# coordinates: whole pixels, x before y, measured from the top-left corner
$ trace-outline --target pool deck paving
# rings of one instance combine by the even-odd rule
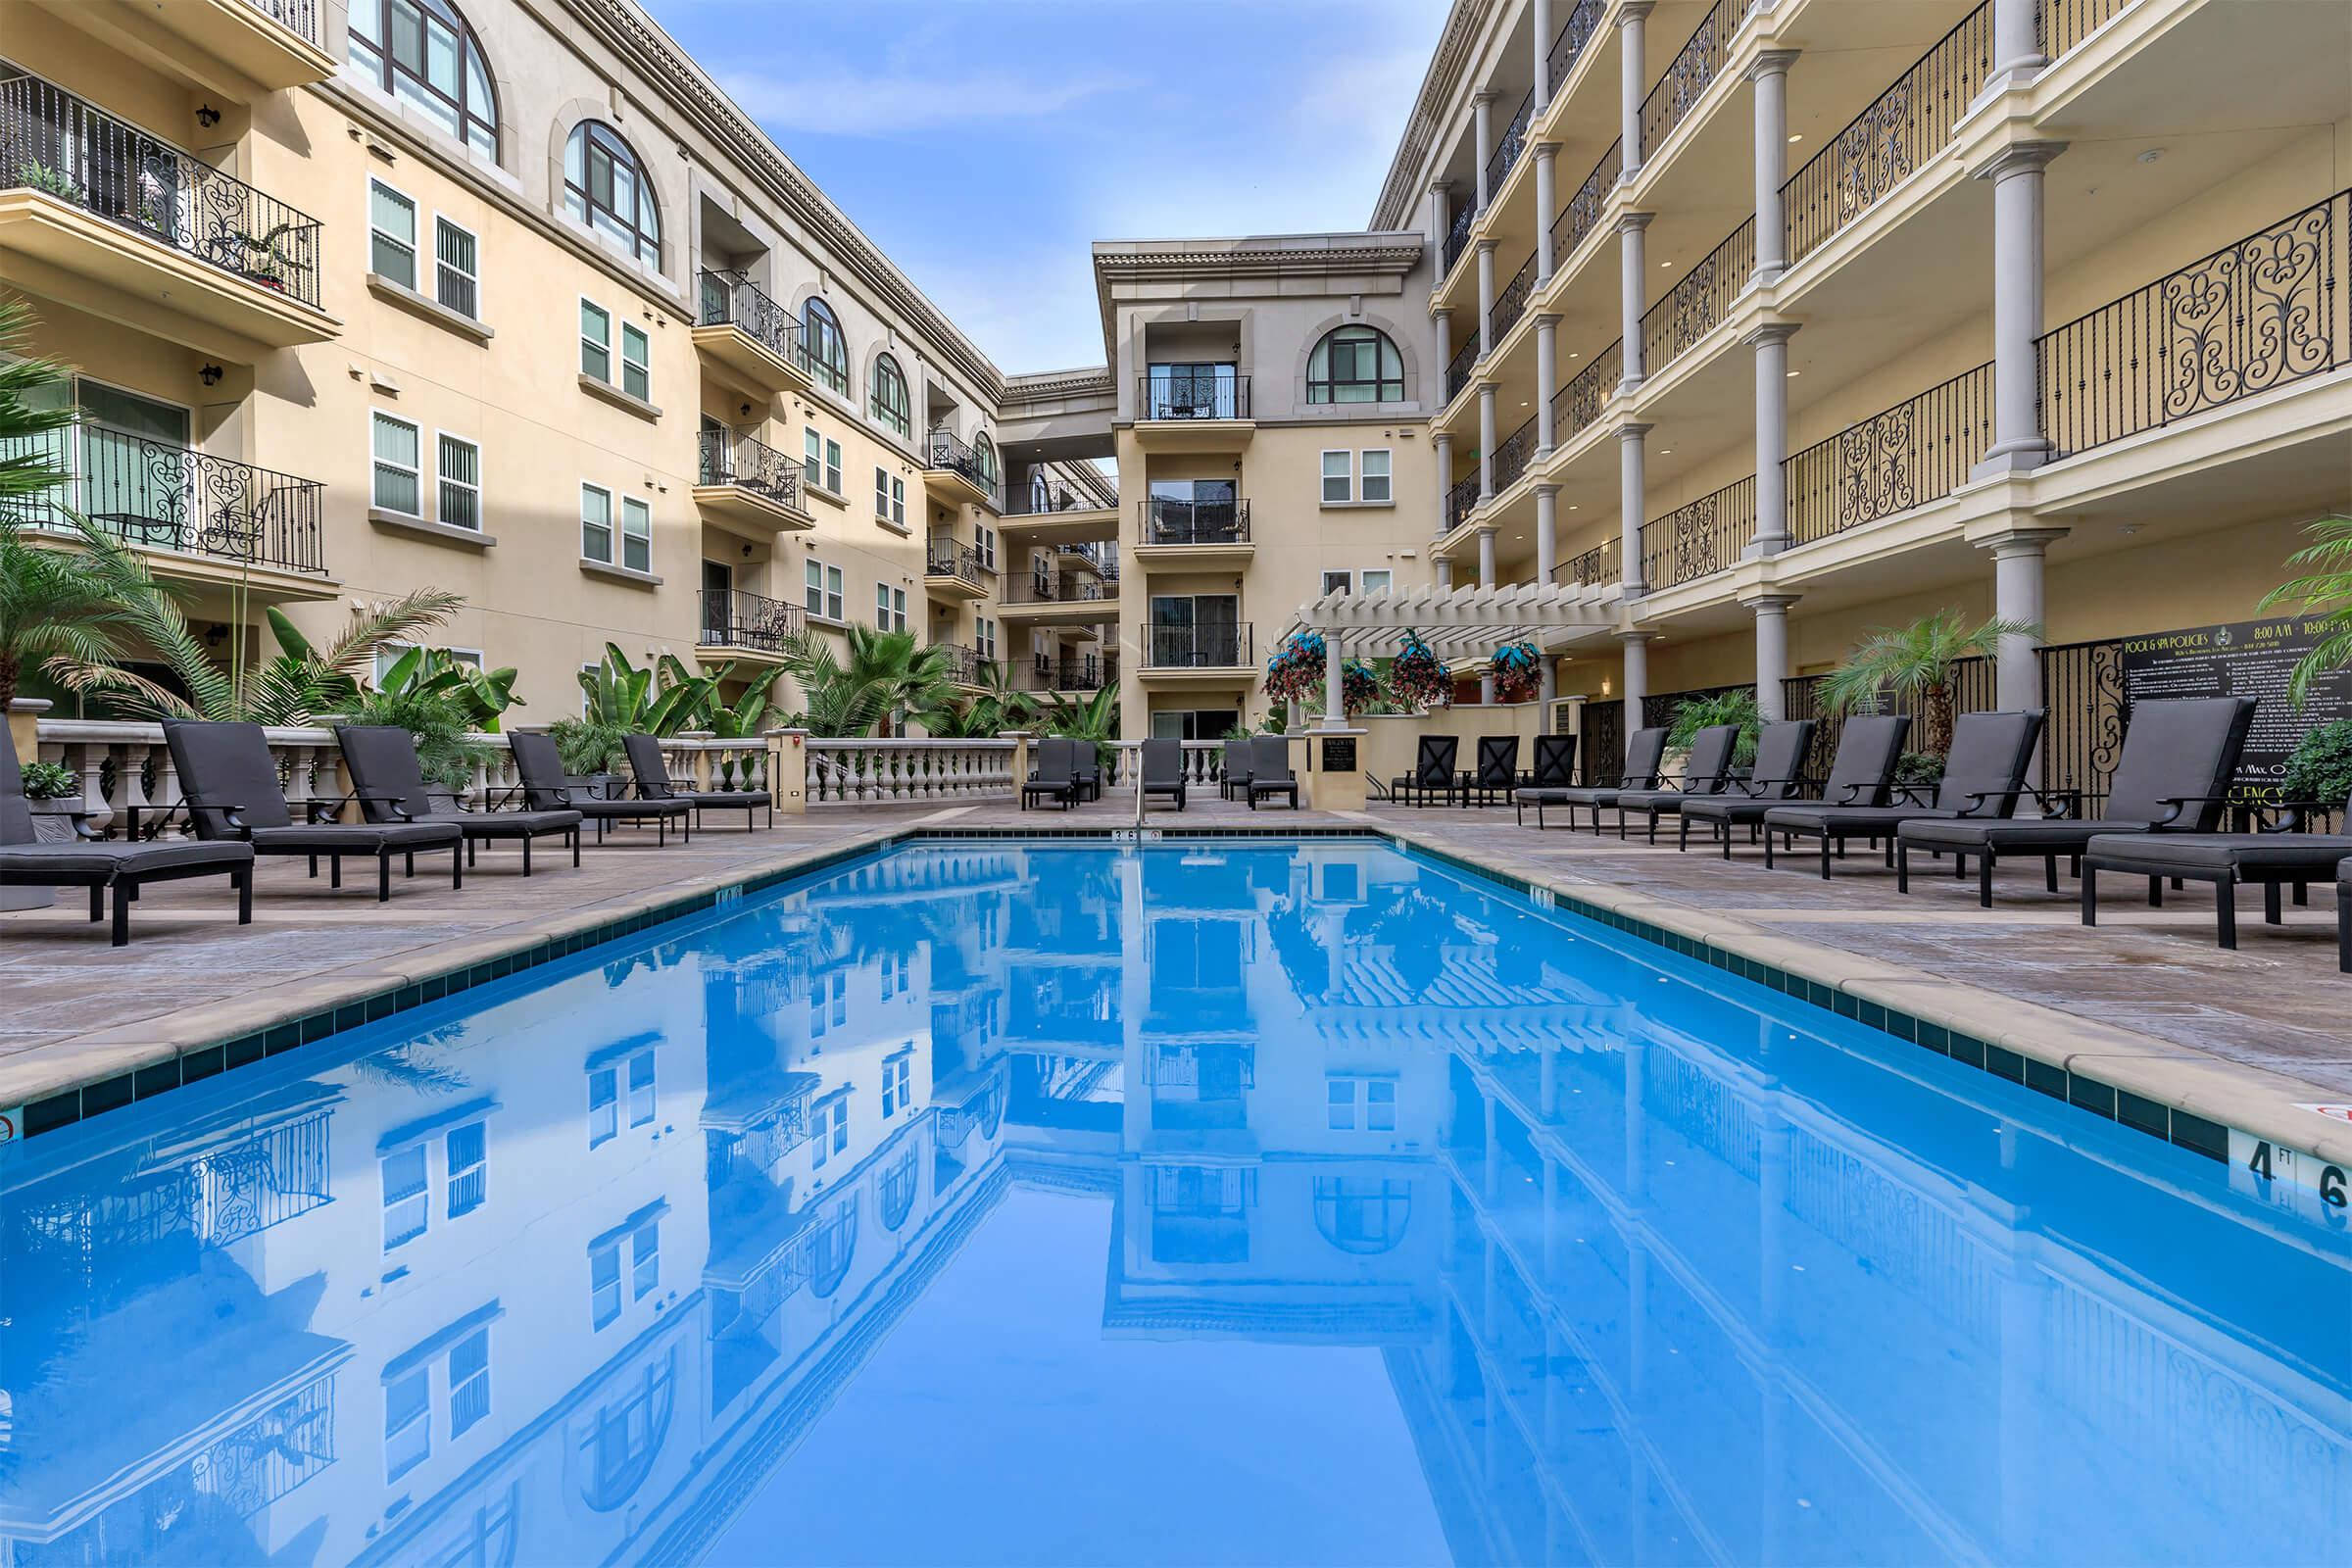
[[[2103,882],[2098,929],[2080,926],[2077,883],[2047,894],[2036,862],[2002,867],[1993,910],[1978,908],[1974,881],[1915,870],[1909,897],[1860,845],[1826,883],[1806,854],[1770,870],[1743,840],[1728,864],[1713,846],[1679,854],[1670,843],[1517,825],[1509,808],[1370,807],[1363,814],[1255,810],[1197,793],[1182,815],[1155,808],[1148,823],[1157,829],[1338,827],[1375,830],[2016,1052],[2333,1161],[2352,1160],[2352,1126],[2304,1107],[2352,1102],[2352,978],[2336,970],[2332,886],[2268,927],[2249,894],[2235,954],[2213,946],[2211,901],[2197,885],[2151,910],[2136,878]],[[1073,812],[1019,812],[1010,802],[820,808],[753,833],[714,821],[689,843],[658,848],[650,831],[584,848],[581,867],[544,852],[526,880],[512,850],[486,851],[462,891],[450,888],[446,858],[429,857],[379,905],[370,873],[355,871],[336,892],[292,857],[260,863],[253,924],[239,928],[224,879],[158,884],[134,907],[131,946],[113,950],[76,890],[46,910],[0,913],[0,1112],[367,997],[647,912],[679,898],[783,872],[914,830],[1110,830],[1132,824],[1132,798],[1116,796]]]

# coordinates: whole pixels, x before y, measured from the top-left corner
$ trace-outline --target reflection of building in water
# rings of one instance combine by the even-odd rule
[[[1102,1329],[1110,1337],[1378,1347],[1460,1559],[1755,1560],[2115,1557],[2140,1540],[2207,1557],[2313,1555],[2305,1539],[2263,1534],[2352,1498],[2343,1362],[2325,1312],[2195,1314],[2188,1301],[2344,1298],[2345,1256],[2230,1201],[2154,1192],[2148,1177],[2066,1150],[2065,1128],[1938,1109],[1942,1080],[1803,1039],[1804,1012],[1682,994],[1637,1014],[1621,998],[1657,982],[1508,899],[1471,899],[1409,862],[1348,844],[1103,855],[975,843],[865,864],[694,939],[583,972],[381,1052],[296,1077],[274,1065],[235,1073],[144,1106],[25,1146],[0,1167],[0,1563],[691,1560],[718,1537],[1015,1184],[1096,1195],[1114,1205]],[[82,1415],[107,1379],[173,1355],[119,1421]],[[2108,1518],[2098,1497],[2178,1497],[2180,1517]],[[1822,1108],[1870,1105],[1870,1130]]]

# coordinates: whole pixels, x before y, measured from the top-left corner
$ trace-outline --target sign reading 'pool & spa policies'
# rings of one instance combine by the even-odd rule
[[[2306,706],[2298,712],[2287,694],[2295,665],[2323,639],[2323,624],[2316,616],[2285,616],[2123,638],[2121,663],[2125,693],[2129,701],[2235,695],[2259,698],[2240,768],[2240,779],[2276,786],[2298,737],[2315,726],[2352,716],[2352,670],[2336,671],[2313,682]]]

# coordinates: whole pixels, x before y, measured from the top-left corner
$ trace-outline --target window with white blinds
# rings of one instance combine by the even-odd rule
[[[442,305],[470,318],[479,318],[477,236],[443,218],[435,218],[436,300]]]
[[[444,433],[438,437],[437,468],[438,480],[439,520],[445,524],[478,531],[481,526],[480,457],[478,445]]]

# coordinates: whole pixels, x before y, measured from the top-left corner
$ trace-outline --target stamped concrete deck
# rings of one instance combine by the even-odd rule
[[[2163,910],[2147,910],[2133,881],[2111,877],[2098,930],[2079,926],[2074,883],[2043,893],[2037,863],[2003,869],[1995,910],[1977,908],[1973,882],[1916,876],[1908,898],[1860,847],[1826,885],[1803,858],[1767,872],[1757,850],[1742,844],[1728,864],[1710,853],[1515,825],[1510,810],[1376,807],[1359,816],[1248,809],[1197,796],[1183,817],[1155,810],[1152,827],[1342,825],[1381,829],[2034,1055],[2331,1157],[2352,1157],[2352,1130],[2297,1107],[2299,1102],[2352,1102],[2352,980],[2334,969],[2332,890],[2268,928],[2249,895],[2235,955],[2212,947],[2210,904],[2193,888]],[[223,882],[158,885],[138,905],[130,948],[113,951],[73,893],[51,910],[0,914],[0,1107],[17,1105],[293,1017],[633,913],[694,888],[735,882],[912,828],[1119,827],[1132,820],[1132,801],[1119,797],[1073,813],[1018,813],[1010,804],[825,809],[754,834],[718,827],[662,850],[646,833],[588,850],[577,871],[552,854],[526,882],[510,852],[488,857],[460,892],[426,862],[381,906],[365,876],[334,892],[292,859],[263,862],[253,926],[237,928]]]

